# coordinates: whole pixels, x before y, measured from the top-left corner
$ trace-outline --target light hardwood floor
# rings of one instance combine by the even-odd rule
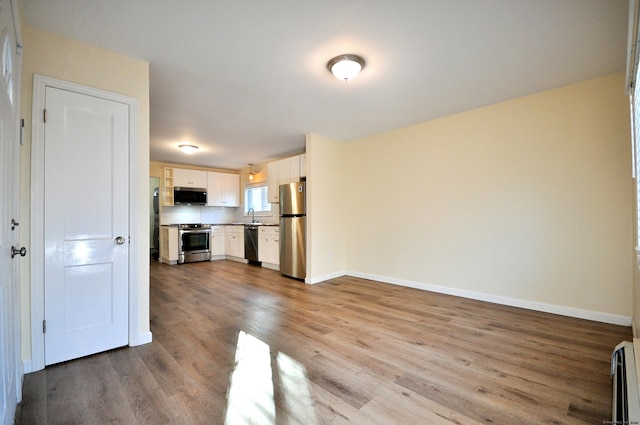
[[[24,397],[17,416],[19,425],[44,424],[349,424],[600,424],[610,419],[611,403],[610,355],[617,342],[631,339],[631,329],[481,302],[348,277],[313,285],[282,277],[278,272],[228,261],[170,266],[151,262],[151,327],[154,342],[143,346],[120,349],[57,365],[25,376]]]

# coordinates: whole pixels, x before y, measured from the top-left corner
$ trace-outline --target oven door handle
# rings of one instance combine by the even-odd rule
[[[193,233],[211,233],[211,229],[180,229],[179,232],[180,234]]]

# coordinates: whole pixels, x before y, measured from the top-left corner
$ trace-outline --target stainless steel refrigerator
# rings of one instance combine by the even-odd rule
[[[303,280],[306,276],[306,203],[305,182],[296,183],[284,184],[279,186],[280,226],[280,271],[284,275]]]

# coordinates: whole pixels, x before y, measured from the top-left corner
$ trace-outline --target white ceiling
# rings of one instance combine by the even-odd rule
[[[236,169],[304,151],[305,134],[313,133],[343,142],[622,70],[625,66],[628,2],[624,0],[373,0],[242,0],[24,0],[25,21],[30,25],[150,62],[151,160]],[[343,52],[363,55],[367,65],[358,78],[347,83],[335,79],[325,67],[328,60]],[[175,147],[185,141],[200,146],[198,153],[186,157]]]

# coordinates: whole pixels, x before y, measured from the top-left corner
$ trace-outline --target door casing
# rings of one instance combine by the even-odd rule
[[[138,162],[138,99],[62,80],[35,74],[33,84],[31,183],[32,204],[31,225],[31,339],[32,347],[30,368],[25,367],[25,372],[34,372],[45,368],[45,358],[43,324],[45,311],[44,278],[44,173],[44,130],[43,113],[45,105],[45,87],[53,87],[127,104],[129,108],[129,233],[133,237],[138,234],[136,193],[138,182],[136,170]],[[129,252],[129,346],[139,345],[138,318],[138,264],[136,256],[138,249],[138,240],[131,236]]]

